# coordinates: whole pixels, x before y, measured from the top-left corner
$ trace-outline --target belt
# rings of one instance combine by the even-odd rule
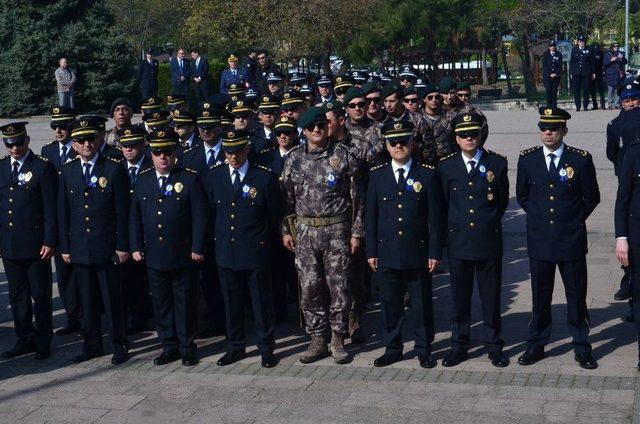
[[[317,227],[322,227],[331,225],[347,221],[349,219],[349,215],[346,213],[338,215],[329,217],[305,217],[297,216],[297,221],[308,226]]]

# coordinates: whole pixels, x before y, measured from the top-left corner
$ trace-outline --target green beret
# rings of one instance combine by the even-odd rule
[[[326,113],[324,107],[311,107],[305,111],[298,121],[298,125],[302,128],[306,128],[306,127],[319,122],[326,122]],[[331,103],[330,101],[326,103]]]
[[[347,90],[347,91],[344,98],[344,103],[347,104],[352,100],[356,98],[365,98],[365,94],[362,89],[361,89],[357,87],[352,87]]]
[[[443,77],[438,84],[443,92],[449,92],[450,90],[455,89],[455,82],[453,78],[448,76],[447,77]]]
[[[375,92],[377,92],[381,91],[381,88],[379,83],[375,81],[371,81],[366,83],[360,88],[365,96]]]
[[[456,84],[456,89],[459,90],[471,90],[471,83],[467,81],[461,81]]]
[[[395,82],[389,82],[389,83],[385,85],[382,89],[381,94],[382,99],[384,99],[396,93],[398,97],[401,98],[403,94],[403,88],[399,83]]]
[[[325,113],[329,112],[333,112],[336,116],[344,116],[345,114],[344,104],[336,100],[332,101],[330,101],[323,103],[321,107],[324,111]]]
[[[428,83],[424,89],[424,95],[423,97],[429,94],[434,93],[442,91],[441,90],[439,85],[434,83]]]

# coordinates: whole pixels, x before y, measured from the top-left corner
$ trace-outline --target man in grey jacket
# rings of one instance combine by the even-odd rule
[[[57,86],[57,90],[59,98],[59,105],[65,107],[74,109],[74,102],[76,78],[75,71],[69,67],[67,59],[63,57],[59,61],[60,67],[55,71],[55,75]]]

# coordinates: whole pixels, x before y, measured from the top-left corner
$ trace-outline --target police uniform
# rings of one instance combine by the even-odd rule
[[[45,159],[36,155],[29,149],[24,157],[17,159],[7,155],[0,160],[0,252],[8,284],[9,296],[17,340],[14,348],[1,354],[2,358],[11,358],[36,351],[36,359],[46,359],[50,354],[50,345],[52,337],[52,296],[51,259],[41,260],[41,250],[44,245],[53,249],[57,246],[57,237],[55,200],[55,172],[53,166]],[[3,125],[0,129],[6,147],[23,145],[27,141],[26,122],[16,122]],[[35,327],[31,321],[35,317]]]
[[[589,320],[586,302],[587,280],[587,232],[585,222],[600,201],[600,197],[594,164],[590,154],[562,143],[557,150],[551,151],[546,147],[540,146],[525,150],[521,153],[518,165],[516,192],[518,202],[527,214],[526,225],[533,300],[532,318],[529,324],[529,338],[526,352],[518,361],[526,366],[544,357],[544,347],[549,341],[551,330],[551,307],[553,287],[556,267],[560,270],[567,298],[567,317],[577,361],[585,368],[594,368],[598,365],[591,356],[591,346],[587,340],[589,332]],[[542,107],[540,111],[541,116],[539,124],[541,129],[564,127],[571,115],[563,110]]]
[[[115,251],[128,252],[128,185],[126,175],[120,162],[97,153],[88,162],[79,157],[63,165],[59,180],[58,199],[58,216],[61,254],[70,254],[78,284],[83,313],[84,341],[83,353],[75,358],[76,363],[102,355],[103,348],[102,339],[100,298],[111,326],[111,335],[114,352],[112,363],[116,364],[128,360],[128,344],[125,334],[121,284],[116,266]],[[99,121],[82,118],[70,123],[71,137],[76,141],[95,137],[99,143]]]
[[[159,111],[164,110],[164,100],[162,97],[152,96],[154,97],[149,97],[144,100],[141,104],[140,109],[143,116],[143,121],[146,115]]]
[[[582,106],[585,111],[588,109],[591,78],[595,71],[593,61],[593,57],[586,45],[582,49],[577,45],[572,48],[569,65],[569,70],[571,77],[571,84],[574,95],[576,110],[579,112]],[[585,41],[585,37],[580,36],[577,41]]]
[[[542,59],[543,75],[543,81],[546,93],[546,105],[553,108],[557,106],[557,97],[559,85],[562,79],[561,77],[563,72],[563,57],[561,52],[557,51],[552,52],[548,49],[543,55]],[[548,45],[550,47],[556,47],[556,41],[550,41]],[[551,77],[552,73],[556,76]]]
[[[123,159],[122,153],[120,149],[110,144],[106,143],[106,123],[108,119],[102,116],[92,115],[85,115],[78,118],[81,120],[89,120],[93,122],[98,133],[98,137],[101,145],[98,151],[99,154],[104,157],[114,159],[118,161]]]
[[[222,71],[220,82],[220,93],[228,94],[227,88],[232,84],[243,85],[247,84],[247,70],[240,66],[235,69],[226,69]],[[239,62],[239,59],[235,55],[231,54],[227,60],[229,61],[234,60]]]
[[[195,282],[196,272],[191,253],[204,255],[208,230],[208,210],[205,193],[199,176],[195,172],[175,165],[167,175],[162,175],[153,167],[140,174],[132,197],[130,217],[131,251],[144,253],[154,306],[154,314],[157,330],[164,352],[153,361],[157,365],[163,365],[181,358],[183,365],[190,366],[197,364],[195,339],[196,333],[196,309],[197,295]],[[173,151],[178,143],[178,135],[169,129],[149,133],[146,138],[153,151]]]
[[[190,125],[193,127],[193,132],[188,138],[184,139],[179,139],[179,143],[183,149],[189,149],[201,145],[202,141],[199,136],[195,125],[196,123],[196,119],[195,115],[190,112],[186,111],[179,110],[175,110],[172,115],[170,122],[171,127],[175,128],[179,126],[183,126]]]
[[[428,165],[420,165],[409,159],[409,163],[401,164],[395,161],[374,167],[370,172],[365,210],[366,252],[368,258],[377,258],[377,274],[380,293],[385,354],[374,362],[374,366],[386,366],[401,359],[403,350],[402,329],[404,322],[404,293],[407,288],[411,297],[411,311],[414,319],[415,349],[418,354],[421,366],[430,368],[436,365],[431,355],[431,346],[434,336],[432,289],[432,279],[427,267],[429,258],[440,259],[442,251],[440,234],[442,222],[438,199],[435,193],[435,167]],[[385,137],[389,142],[407,143],[412,136],[412,124],[406,121],[398,123],[387,123],[382,130]]]
[[[329,96],[325,97],[319,95],[313,100],[312,105],[316,105],[330,101],[334,101],[335,97],[333,91],[333,79],[332,75],[328,74],[321,74],[317,81],[317,87],[327,87],[331,89]]]
[[[58,290],[65,312],[67,320],[66,326],[61,328],[56,331],[56,335],[64,335],[72,333],[81,329],[81,311],[79,295],[76,280],[73,274],[73,265],[69,263],[64,262],[59,252],[56,252],[54,259]],[[55,140],[43,146],[40,154],[50,162],[54,168],[57,174],[60,174],[62,165],[67,162],[76,158],[77,154],[73,148],[73,142],[69,136],[65,141],[59,142]],[[75,119],[75,114],[73,110],[57,106],[51,109],[51,127],[61,126],[65,127]]]
[[[252,156],[251,159],[255,159],[255,155],[265,150],[277,145],[277,140],[273,128],[267,128],[263,126],[255,130],[249,139],[250,143]],[[262,95],[257,109],[259,113],[277,113],[280,107],[280,98],[273,95]]]
[[[508,365],[508,360],[502,353],[500,297],[501,293],[503,242],[501,220],[509,203],[509,187],[506,158],[483,148],[478,148],[474,157],[470,158],[462,152],[451,155],[440,160],[437,172],[443,205],[447,219],[446,229],[448,237],[449,263],[453,304],[452,331],[452,349],[443,362],[443,366],[452,366],[466,360],[470,342],[471,301],[475,276],[482,305],[483,316],[484,342],[494,366],[502,367]],[[483,119],[477,113],[457,116],[451,123],[456,135],[464,137],[469,133],[479,137]]]
[[[246,162],[237,169],[225,164],[213,167],[206,177],[206,186],[209,203],[214,213],[214,234],[216,258],[225,306],[227,327],[228,351],[217,363],[222,366],[233,363],[245,356],[246,339],[244,329],[244,312],[249,300],[245,298],[245,287],[249,290],[257,339],[257,346],[262,356],[262,366],[269,368],[276,365],[277,361],[273,355],[275,345],[274,332],[275,327],[271,289],[271,236],[280,225],[282,217],[282,200],[276,176],[266,168]],[[222,142],[225,152],[236,152],[248,147],[248,132],[231,130],[224,133]]]

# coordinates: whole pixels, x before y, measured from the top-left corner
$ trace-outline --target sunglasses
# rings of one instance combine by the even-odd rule
[[[66,128],[68,128],[64,125],[51,125],[51,127],[53,130],[57,130],[60,129],[64,131],[66,131]]]
[[[438,94],[434,95],[428,95],[426,96],[427,100],[433,101],[436,100],[442,100],[442,95]]]
[[[550,126],[552,127],[543,126],[539,125],[539,129],[543,132],[549,131],[552,132],[557,132],[559,131],[561,127],[559,126]]]
[[[21,141],[13,143],[8,143],[6,142],[4,143],[7,148],[10,149],[14,147],[20,147],[24,146],[25,142],[26,141],[22,140]]]
[[[400,80],[402,82],[409,82],[413,79],[409,77],[401,77]]]
[[[295,133],[295,131],[293,130],[289,131],[280,131],[276,132],[276,136],[278,137],[285,136],[293,136]]]
[[[416,98],[405,98],[403,101],[406,103],[413,104],[418,103],[419,100]]]
[[[365,107],[366,103],[367,102],[361,101],[363,102],[352,103],[348,103],[347,107],[350,109],[357,109],[355,108],[361,109]]]
[[[366,100],[367,102],[372,103],[379,103],[381,101],[381,97],[367,97]]]
[[[387,143],[392,147],[401,146],[403,147],[407,145],[409,141],[409,139],[403,139],[401,140],[387,140]]]
[[[335,93],[340,96],[345,94],[348,89],[349,88],[338,88],[340,89],[335,89]]]
[[[163,155],[169,156],[174,154],[175,152],[175,150],[171,149],[173,150],[152,150],[152,155],[156,157],[159,157]]]
[[[475,131],[463,131],[465,132],[461,132],[457,133],[457,136],[464,139],[469,138],[476,138],[479,136],[479,132]]]
[[[77,138],[73,140],[75,142],[79,144],[85,144],[86,142],[93,143],[97,141],[97,138],[95,137],[86,137],[84,138]]]
[[[318,123],[314,123],[307,126],[304,128],[308,131],[313,131],[316,127],[321,130],[324,130],[326,127],[326,122],[316,122]]]

